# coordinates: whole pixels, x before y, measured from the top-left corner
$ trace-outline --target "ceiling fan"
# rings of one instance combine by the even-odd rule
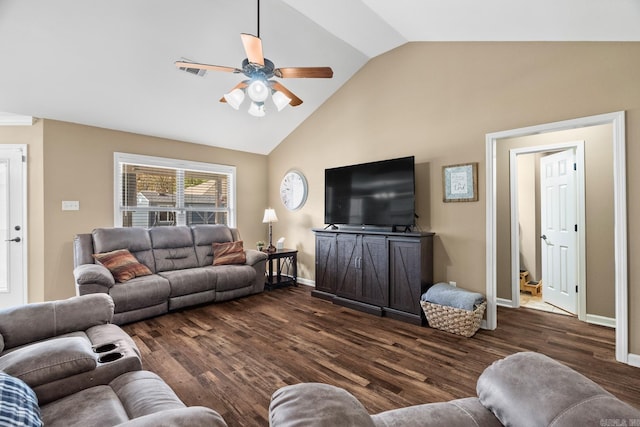
[[[241,33],[241,39],[247,57],[242,62],[241,68],[204,64],[185,61],[175,61],[176,67],[182,68],[217,71],[236,73],[242,73],[248,78],[239,83],[228,93],[221,98],[219,102],[226,102],[237,111],[245,98],[245,93],[250,98],[251,102],[248,112],[252,115],[262,118],[265,114],[264,102],[271,96],[278,112],[288,105],[295,107],[304,102],[280,83],[271,78],[332,78],[333,70],[329,67],[297,67],[275,68],[273,62],[264,57],[260,36],[260,0],[257,0],[258,21],[257,36]]]

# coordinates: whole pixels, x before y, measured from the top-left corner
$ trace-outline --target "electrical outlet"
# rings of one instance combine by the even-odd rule
[[[457,283],[454,281],[449,281],[449,284],[452,286],[457,287]]]

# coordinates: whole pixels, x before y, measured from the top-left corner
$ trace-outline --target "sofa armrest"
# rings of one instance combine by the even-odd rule
[[[115,285],[115,279],[109,270],[102,265],[96,264],[84,264],[75,268],[73,272],[77,285],[79,286],[95,284],[104,286],[109,288]]]
[[[32,388],[95,369],[97,365],[96,357],[87,339],[80,337],[63,337],[36,343],[19,348],[0,357],[0,370],[20,379]]]
[[[640,419],[640,411],[616,398],[594,382],[568,367],[542,354],[531,352],[521,352],[496,361],[483,372],[477,381],[477,394],[482,405],[491,410],[503,425],[537,426],[542,425],[583,425],[594,424],[604,419]]]
[[[60,300],[41,303],[33,303],[0,310],[0,333],[3,337],[5,350],[15,347],[49,338],[76,331],[84,331],[93,326],[110,323],[113,317],[114,309],[114,303],[109,295],[101,293],[73,297],[65,300]]]
[[[227,427],[226,423],[220,414],[209,408],[197,406],[189,407],[176,409],[166,410],[136,418],[126,422],[117,425],[117,427],[167,427],[171,426],[182,427]]]
[[[246,260],[246,265],[254,266],[256,264],[267,259],[268,257],[266,253],[253,249],[247,249],[245,250]]]
[[[374,426],[374,422],[364,407],[355,397],[345,390],[331,385],[318,383],[302,383],[281,388],[272,395],[269,411],[269,421],[271,427],[281,426],[290,427],[331,427],[340,425],[367,426]]]

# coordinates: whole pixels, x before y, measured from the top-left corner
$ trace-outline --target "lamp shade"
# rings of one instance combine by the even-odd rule
[[[263,102],[269,97],[270,91],[264,81],[260,80],[253,80],[247,88],[247,93],[251,100],[258,103]]]
[[[260,103],[252,102],[248,110],[248,113],[256,117],[263,117],[266,115],[264,105],[264,103]]]
[[[237,88],[226,94],[225,93],[224,98],[231,107],[238,110],[245,97],[244,91],[238,88]]]
[[[270,208],[266,209],[265,208],[264,216],[262,222],[265,223],[277,222],[278,220],[277,216],[274,209]]]
[[[280,91],[275,91],[272,96],[272,99],[278,111],[280,111],[287,106],[291,102],[291,98],[290,98]]]

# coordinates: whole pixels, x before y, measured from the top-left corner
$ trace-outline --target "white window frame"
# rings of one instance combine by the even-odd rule
[[[229,190],[228,207],[228,227],[237,228],[236,217],[236,167],[232,166],[191,161],[118,152],[114,152],[114,227],[122,227],[122,219],[123,206],[121,206],[122,196],[121,163],[152,167],[164,167],[179,170],[184,170],[213,173],[226,174],[230,176],[228,186]],[[176,211],[177,225],[185,225],[186,221],[186,211],[177,207],[168,211]],[[181,187],[177,189],[177,197],[184,192]],[[154,207],[152,211],[167,210]]]

